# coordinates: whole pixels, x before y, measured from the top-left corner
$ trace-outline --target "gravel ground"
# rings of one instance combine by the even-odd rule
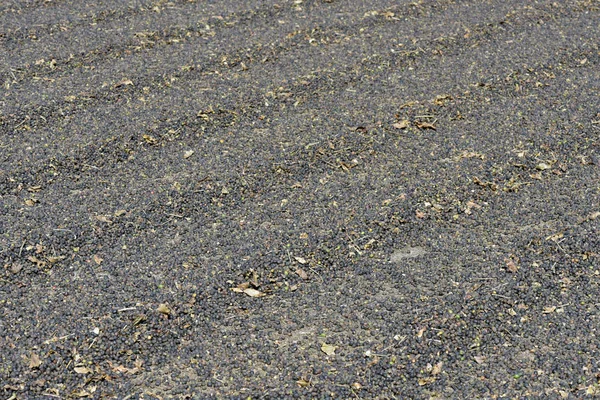
[[[411,1],[307,0],[137,1],[11,0],[0,3],[0,396],[4,399],[135,399],[282,398],[349,399],[586,398],[600,395],[600,357],[598,323],[600,284],[600,5],[597,0],[423,0]]]

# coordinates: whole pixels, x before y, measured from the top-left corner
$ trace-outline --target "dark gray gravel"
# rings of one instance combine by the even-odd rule
[[[0,3],[0,397],[4,399],[134,399],[281,398],[350,399],[584,398],[600,395],[598,312],[600,305],[600,5],[597,0],[524,2],[516,0],[322,1],[117,1],[25,0]]]

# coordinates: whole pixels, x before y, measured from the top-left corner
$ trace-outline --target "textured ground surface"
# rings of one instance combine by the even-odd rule
[[[78,398],[346,398],[579,398],[600,394],[599,307],[600,303],[600,3],[595,0],[421,0],[413,1],[303,0],[143,1],[8,0],[0,3],[0,396],[4,399]]]

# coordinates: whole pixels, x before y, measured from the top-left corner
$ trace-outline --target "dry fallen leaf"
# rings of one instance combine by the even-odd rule
[[[113,222],[106,216],[102,215],[99,215],[95,217],[97,220],[102,222],[109,223],[109,224]]]
[[[423,378],[419,378],[418,381],[419,386],[424,386],[432,383],[437,379],[434,377],[427,377]]]
[[[93,261],[98,265],[100,265],[104,259],[97,255],[94,255],[93,257]]]
[[[541,171],[546,170],[551,168],[551,166],[549,164],[545,163],[541,163],[537,165],[536,164],[536,169]]]
[[[410,122],[409,120],[405,119],[403,120],[402,120],[393,124],[392,126],[397,129],[405,129],[409,126]]]
[[[337,347],[329,344],[323,343],[322,342],[321,350],[326,354],[329,356],[331,356],[335,354],[335,349],[336,351]]]
[[[33,263],[35,263],[38,268],[41,268],[46,266],[46,262],[41,260],[34,256],[29,256],[27,259]]]
[[[436,130],[436,128],[434,125],[434,124],[426,122],[416,122],[416,126],[420,129],[429,129]]]
[[[87,374],[91,372],[92,372],[92,370],[86,367],[75,367],[74,370],[76,373],[81,374]]]
[[[295,260],[301,264],[306,264],[307,262],[307,260],[301,257],[294,257]]]
[[[419,210],[416,210],[415,214],[418,219],[422,219],[425,218],[426,214]]]
[[[230,289],[233,291],[239,293],[244,293],[249,296],[252,297],[261,297],[266,296],[266,294],[258,290],[249,287],[251,283],[247,282],[245,282],[240,284],[236,287]]]
[[[478,364],[482,364],[485,363],[486,359],[486,357],[482,356],[475,356],[474,359]]]
[[[35,353],[31,353],[31,355],[29,358],[29,368],[34,369],[34,368],[38,368],[42,363],[42,362],[39,356]]]
[[[117,87],[132,85],[133,87],[133,82],[129,79],[123,79],[114,85],[114,88],[119,88]]]
[[[308,279],[308,275],[307,274],[303,269],[299,268],[295,270],[295,273],[301,278],[305,280]]]
[[[504,260],[506,263],[506,267],[508,272],[515,273],[519,270],[519,268],[512,259],[508,258],[505,258]]]
[[[251,297],[261,297],[266,296],[266,294],[258,290],[250,288],[248,288],[243,290],[243,292],[247,295]]]
[[[543,313],[545,314],[549,314],[554,312],[558,308],[555,306],[550,306],[548,307],[544,307],[543,309]]]
[[[308,381],[304,379],[300,379],[295,382],[297,383],[299,387],[306,387],[310,385],[310,381]]]
[[[193,150],[189,150],[184,153],[184,158],[186,159],[190,157],[194,154],[194,151]]]
[[[424,327],[420,329],[417,334],[417,337],[420,338],[422,337],[427,328],[425,327]]]
[[[158,312],[165,315],[169,315],[171,313],[171,309],[165,304],[160,304],[157,309]]]
[[[431,371],[431,375],[437,375],[441,373],[443,365],[443,362],[438,362],[438,363],[434,365]]]
[[[158,140],[153,137],[149,135],[146,134],[142,136],[143,140],[148,144],[152,145],[156,145],[158,142]]]

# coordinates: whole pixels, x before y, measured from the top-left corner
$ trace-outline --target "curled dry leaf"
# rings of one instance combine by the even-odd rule
[[[436,130],[436,128],[434,125],[434,124],[426,122],[416,122],[416,126],[420,129],[427,129]]]
[[[438,362],[438,363],[434,365],[431,371],[431,375],[437,375],[441,373],[443,365],[443,362]]]
[[[76,373],[81,374],[87,374],[92,372],[92,370],[86,367],[75,367],[74,370]]]

